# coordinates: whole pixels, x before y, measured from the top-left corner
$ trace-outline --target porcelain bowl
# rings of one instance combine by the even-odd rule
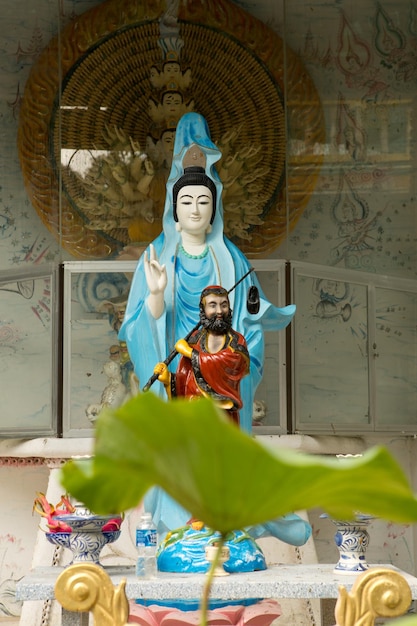
[[[49,542],[56,546],[60,546],[69,549],[72,553],[72,561],[68,564],[79,563],[92,563],[101,565],[99,558],[101,551],[106,544],[114,542],[120,537],[121,530],[115,531],[106,531],[102,532],[86,531],[74,531],[70,533],[60,532],[46,532],[46,537]]]
[[[101,565],[99,559],[102,548],[108,543],[112,543],[118,539],[121,533],[120,527],[122,520],[121,516],[113,515],[95,515],[95,514],[75,515],[67,514],[54,516],[54,520],[62,522],[67,526],[71,527],[72,532],[46,532],[46,537],[49,542],[56,546],[60,546],[69,549],[72,553],[72,560],[70,564],[82,562],[94,563]]]

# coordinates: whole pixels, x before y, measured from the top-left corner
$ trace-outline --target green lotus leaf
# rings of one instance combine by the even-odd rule
[[[395,620],[395,626],[417,626],[417,615],[412,615],[414,616],[409,616],[398,619]]]
[[[89,463],[72,460],[62,468],[62,484],[67,491],[97,513],[115,513],[136,507],[150,487],[158,485],[195,517],[214,529],[223,533],[268,521],[297,510],[321,507],[333,518],[351,519],[358,511],[398,522],[412,522],[417,520],[417,501],[401,468],[384,447],[373,447],[361,457],[342,460],[336,458],[304,454],[291,450],[268,448],[236,427],[207,398],[191,401],[181,399],[165,402],[149,392],[140,394],[117,409],[103,411],[97,421],[94,455]]]

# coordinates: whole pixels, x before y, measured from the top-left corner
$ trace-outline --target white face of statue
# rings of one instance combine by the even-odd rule
[[[211,191],[206,187],[202,185],[190,185],[182,188],[179,192],[177,198],[177,212],[178,224],[183,232],[191,234],[205,234],[210,224],[213,211],[213,200]]]

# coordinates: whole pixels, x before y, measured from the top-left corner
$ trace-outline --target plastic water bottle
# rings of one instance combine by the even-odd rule
[[[136,575],[140,577],[151,577],[156,575],[157,569],[156,555],[157,547],[157,531],[153,523],[152,517],[150,513],[145,512],[142,515],[136,530],[136,542],[137,554]]]

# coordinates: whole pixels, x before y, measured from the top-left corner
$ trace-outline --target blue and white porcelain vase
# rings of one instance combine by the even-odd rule
[[[334,573],[341,574],[355,574],[367,570],[369,566],[366,560],[366,551],[369,544],[369,534],[367,528],[373,517],[368,515],[361,514],[357,514],[354,520],[339,520],[330,518],[337,528],[334,539],[339,552],[339,560],[334,569]],[[322,517],[329,517],[325,515]]]

